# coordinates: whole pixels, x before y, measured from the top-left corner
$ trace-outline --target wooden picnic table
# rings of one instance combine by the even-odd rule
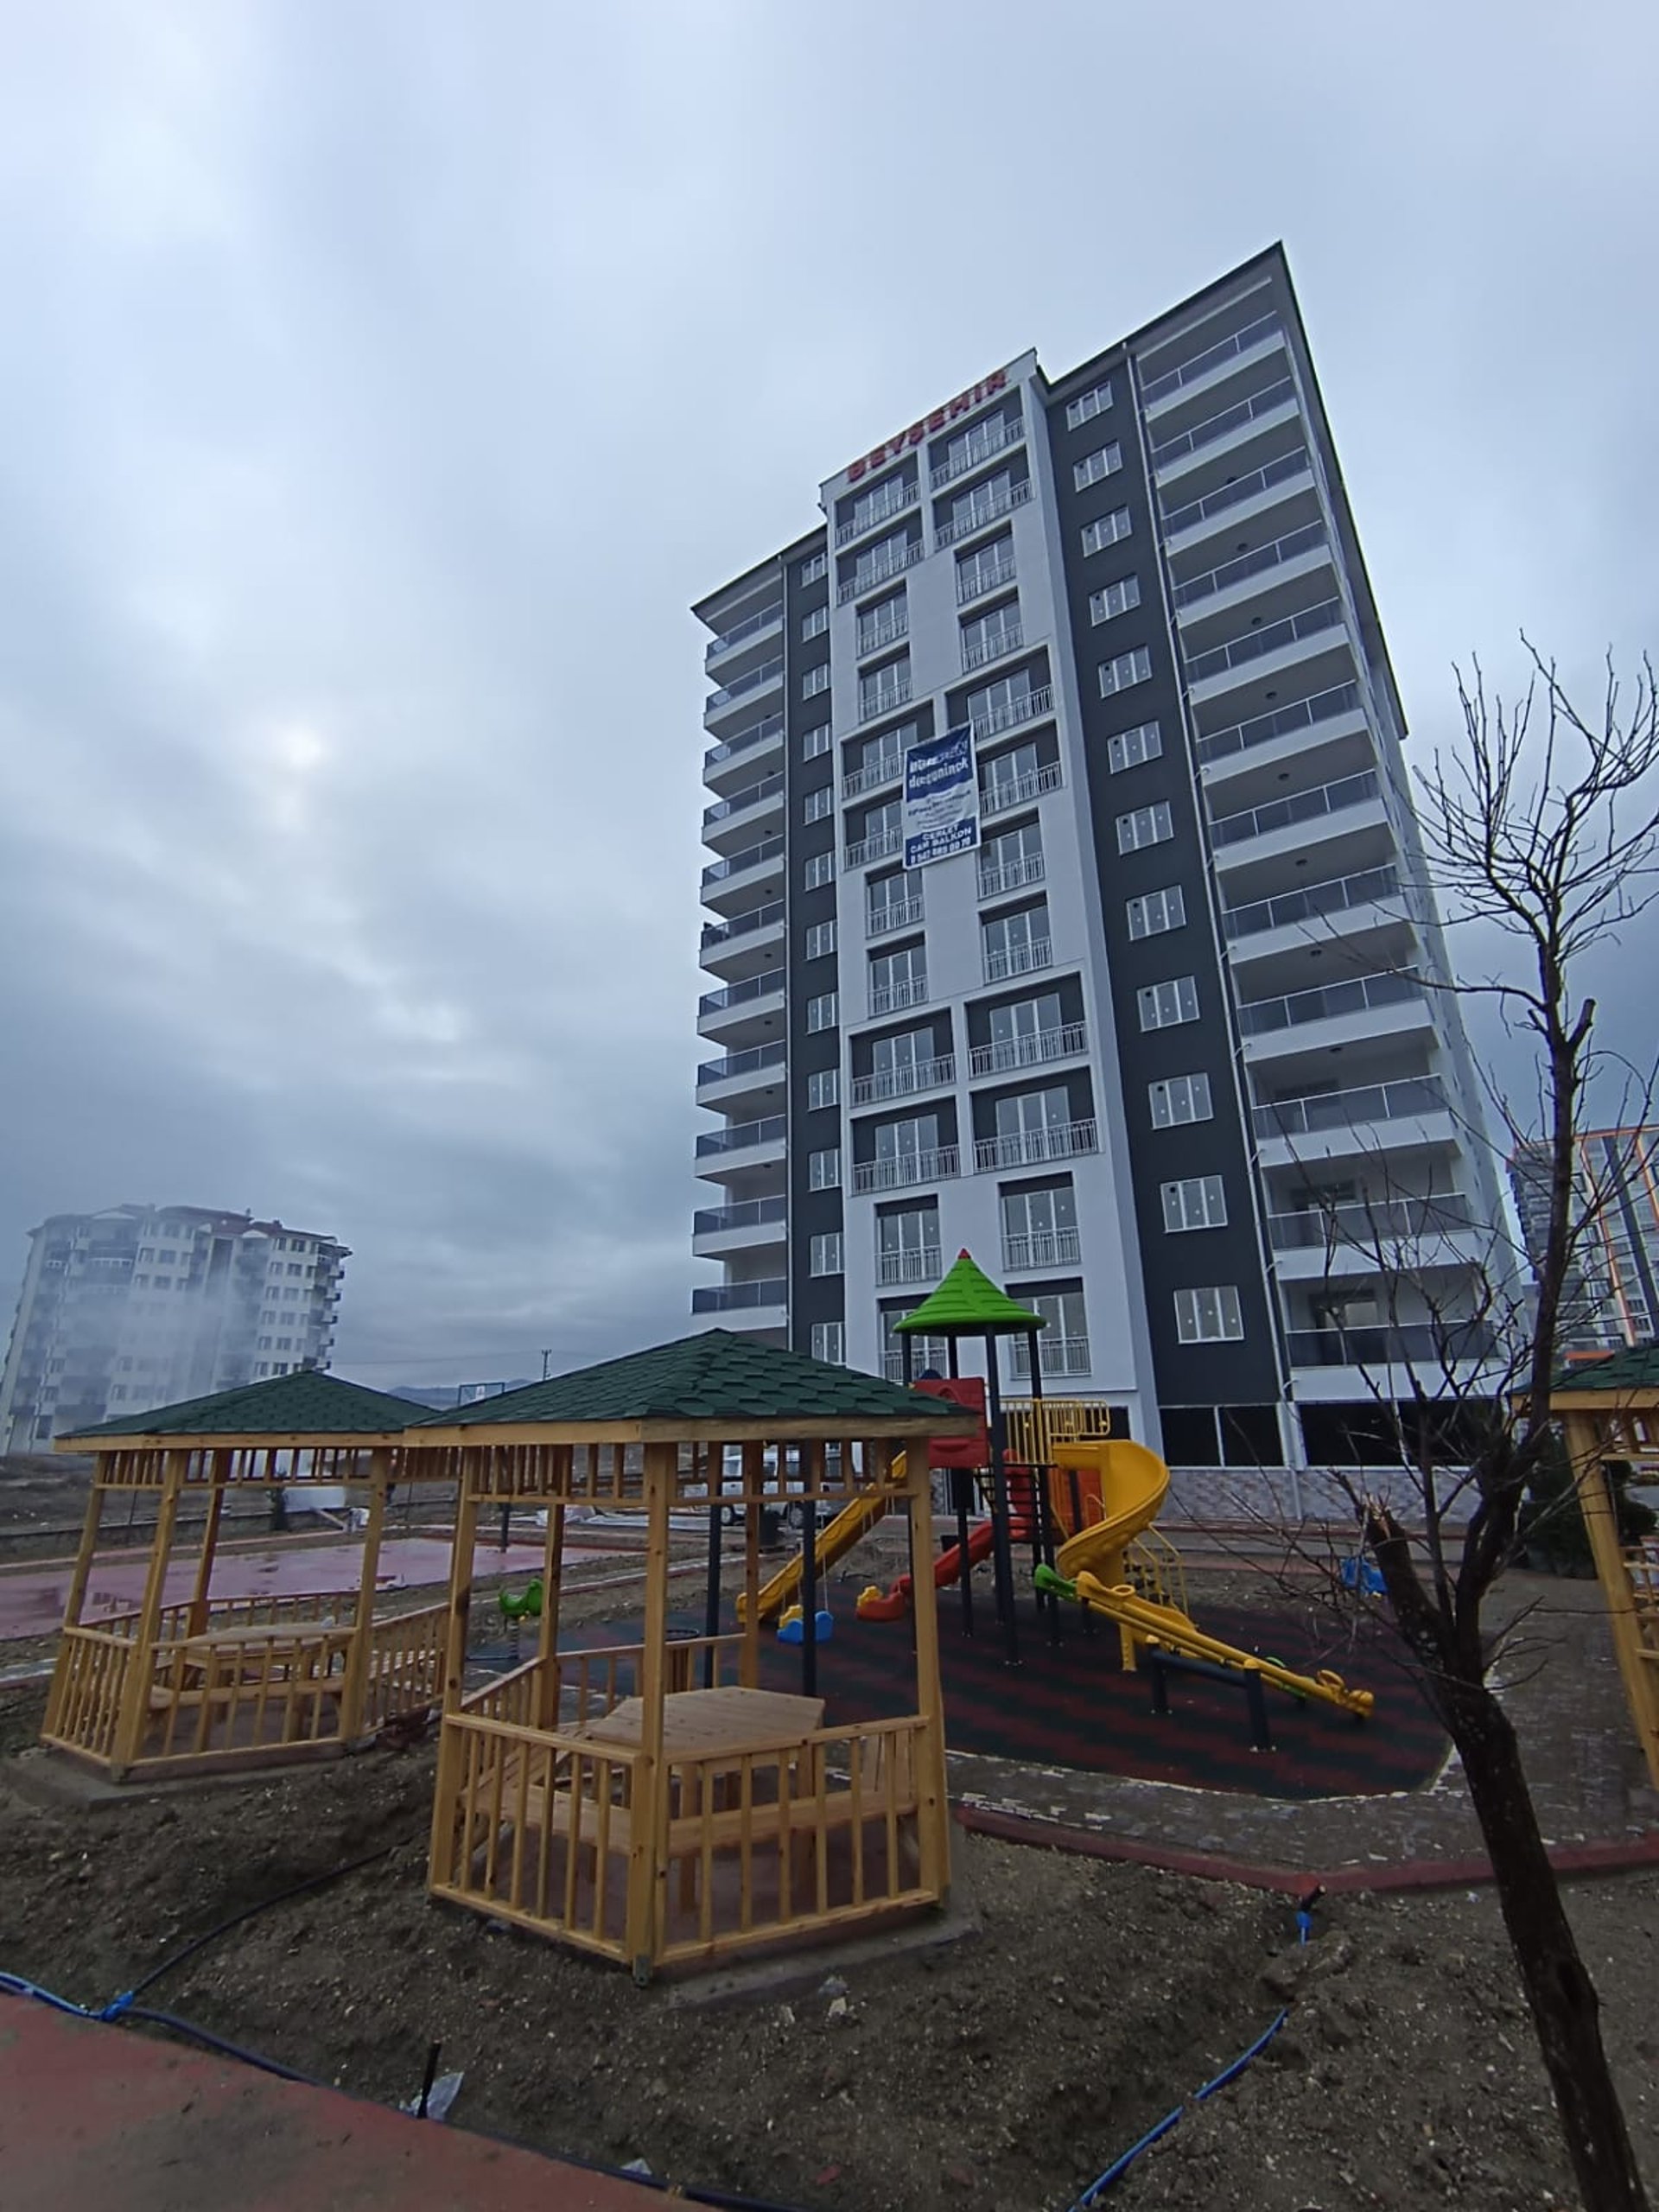
[[[738,1760],[746,1755],[789,1748],[800,1744],[822,1726],[825,1705],[821,1699],[733,1685],[672,1693],[664,1698],[664,1754],[671,1759],[717,1758]],[[643,1742],[644,1703],[638,1696],[624,1699],[606,1715],[572,1732],[584,1741],[638,1748]]]

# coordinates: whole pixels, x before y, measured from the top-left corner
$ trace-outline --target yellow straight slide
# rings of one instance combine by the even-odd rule
[[[892,1461],[889,1484],[855,1495],[818,1535],[815,1551],[819,1571],[827,1571],[883,1517],[888,1508],[902,1492],[906,1471],[905,1455],[899,1454]],[[798,1597],[804,1573],[804,1553],[798,1553],[762,1586],[758,1593],[757,1617],[761,1624],[772,1623]],[[745,1621],[747,1593],[739,1593],[736,1611],[740,1622]],[[810,1500],[803,1502],[810,1510]]]

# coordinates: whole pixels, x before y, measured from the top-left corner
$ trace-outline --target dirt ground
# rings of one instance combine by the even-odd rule
[[[429,2044],[466,2075],[454,2123],[612,2164],[643,2157],[659,2177],[826,2212],[1060,2212],[1125,2146],[1249,2044],[1287,2003],[1290,2021],[1250,2073],[1198,2107],[1112,2192],[1117,2204],[1293,2212],[1463,2206],[1481,2212],[1573,2203],[1548,2095],[1490,1892],[1323,1904],[1306,1950],[1283,1898],[956,1834],[954,1901],[969,1930],[957,1942],[844,1967],[827,1952],[794,1991],[708,2006],[426,1900],[423,1888],[432,1746],[380,1751],[282,1778],[93,1813],[41,1809],[4,1787],[8,1762],[34,1741],[41,1696],[33,1689],[0,1697],[0,1967],[99,2005],[232,1912],[365,1853],[391,1847],[377,1864],[251,1919],[159,1980],[142,1999],[362,2096],[393,2101],[416,2091]],[[1659,1964],[1659,1875],[1579,1885],[1572,1909],[1605,2005],[1605,2028],[1648,2174],[1659,2184],[1659,2035],[1650,1997]]]

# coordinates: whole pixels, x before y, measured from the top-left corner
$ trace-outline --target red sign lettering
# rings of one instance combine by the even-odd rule
[[[845,473],[849,485],[857,484],[871,471],[879,470],[925,442],[925,439],[995,394],[1007,389],[1007,371],[1000,369],[913,424],[908,429],[871,450],[869,454],[849,465]]]

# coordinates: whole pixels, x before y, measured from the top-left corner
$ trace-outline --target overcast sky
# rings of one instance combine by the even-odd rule
[[[690,1262],[702,637],[686,602],[812,524],[817,480],[884,433],[1032,344],[1056,375],[1277,238],[1286,240],[1411,722],[1422,751],[1453,728],[1452,657],[1513,672],[1522,623],[1578,671],[1659,639],[1656,75],[1659,16],[1649,2],[1393,6],[884,0],[822,8],[791,0],[413,0],[0,2],[0,1299],[43,1214],[135,1199],[250,1206],[352,1244],[336,1366],[374,1382],[522,1376],[684,1332]],[[1610,1019],[1651,1049],[1654,942],[1611,980]]]

